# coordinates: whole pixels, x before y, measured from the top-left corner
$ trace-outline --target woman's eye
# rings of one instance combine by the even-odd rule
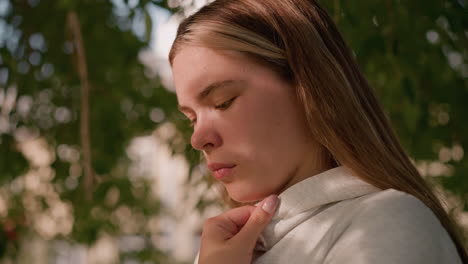
[[[221,110],[225,110],[234,102],[237,97],[235,97],[219,105],[217,105],[216,104],[215,109]],[[196,118],[192,120],[191,119],[187,119],[189,120],[189,125],[190,127],[194,127],[196,123]]]
[[[234,101],[237,97],[235,97],[219,105],[215,106],[216,109],[223,110],[227,109]]]

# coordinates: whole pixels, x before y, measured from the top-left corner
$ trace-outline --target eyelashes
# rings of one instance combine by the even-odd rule
[[[235,97],[219,105],[215,106],[216,109],[221,110],[226,110],[234,101],[237,97]]]
[[[235,97],[231,99],[222,103],[223,104],[217,105],[216,104],[215,109],[223,111],[228,109],[237,98],[238,97]],[[189,126],[193,128],[196,123],[196,119],[192,119],[194,120],[188,120],[190,121]]]

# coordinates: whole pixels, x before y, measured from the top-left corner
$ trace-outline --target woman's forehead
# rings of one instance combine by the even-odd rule
[[[245,80],[250,75],[249,70],[251,66],[248,60],[234,54],[202,47],[187,47],[180,50],[174,59],[173,68],[173,76],[177,94],[184,93],[198,92],[211,84],[232,80]]]

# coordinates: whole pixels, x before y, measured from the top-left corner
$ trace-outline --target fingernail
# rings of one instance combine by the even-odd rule
[[[266,212],[270,214],[273,214],[275,211],[279,201],[278,196],[274,195],[270,195],[270,196],[266,198],[264,203],[262,207],[262,209]]]

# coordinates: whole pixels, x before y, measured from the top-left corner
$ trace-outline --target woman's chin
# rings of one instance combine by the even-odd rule
[[[266,192],[261,192],[257,190],[255,191],[249,191],[244,188],[237,189],[235,188],[229,188],[229,186],[226,186],[227,191],[230,198],[235,201],[239,203],[250,203],[262,200],[266,197],[272,193]]]

